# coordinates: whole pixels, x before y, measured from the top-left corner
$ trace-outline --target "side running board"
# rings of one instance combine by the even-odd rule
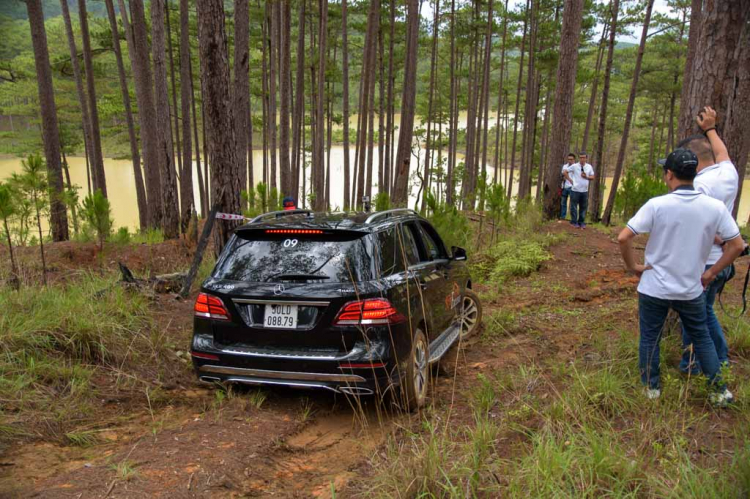
[[[458,339],[460,335],[460,324],[453,324],[436,339],[430,345],[430,356],[428,362],[430,364],[437,362],[451,347]]]

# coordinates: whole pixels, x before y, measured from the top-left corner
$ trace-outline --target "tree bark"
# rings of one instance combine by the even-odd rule
[[[398,147],[396,158],[396,178],[394,191],[392,195],[393,206],[407,206],[409,188],[408,184],[415,109],[416,81],[417,56],[419,24],[419,6],[417,0],[407,0],[408,11],[407,18],[407,38],[404,77]]]
[[[172,104],[172,111],[174,122],[173,136],[176,143],[176,149],[174,149],[177,160],[177,171],[181,177],[183,171],[182,160],[182,151],[180,134],[179,117],[177,103],[177,96],[175,79],[175,75],[171,27],[170,0],[165,0],[166,29],[167,51],[169,61]],[[187,228],[187,222],[182,221],[185,225]]]
[[[50,192],[50,225],[54,241],[63,241],[69,238],[67,211],[62,199],[64,188],[62,174],[60,138],[55,104],[53,83],[41,0],[26,0],[36,69],[40,111],[42,122],[42,132]]]
[[[327,54],[328,4],[326,0],[319,0],[320,21],[319,26],[318,49],[318,68],[316,114],[316,128],[314,148],[315,152],[313,164],[313,188],[315,199],[313,206],[315,211],[325,211],[325,198],[324,193],[325,185],[324,162],[324,139],[325,81],[325,75]]]
[[[680,113],[678,127],[678,137],[684,137],[688,135],[688,131],[692,128],[694,121],[694,115],[691,114],[691,108],[689,104],[689,97],[691,94],[691,87],[693,79],[693,67],[699,41],[702,22],[702,12],[704,0],[692,0],[691,5],[690,27],[688,33],[688,48],[683,76],[683,81],[680,106]]]
[[[299,177],[301,169],[300,164],[304,159],[304,155],[301,150],[301,136],[304,132],[304,79],[305,49],[305,14],[306,0],[302,0],[299,10],[296,77],[295,81],[296,87],[294,111],[293,117],[292,160],[292,185],[291,194],[296,198],[299,194]],[[349,88],[345,76],[344,81],[345,89]],[[345,62],[347,59],[346,47],[344,53]],[[344,104],[346,110],[348,110],[346,98]],[[348,137],[345,132],[345,145]],[[342,5],[342,9],[346,8]],[[347,123],[343,126],[347,127]]]
[[[348,211],[350,207],[350,176],[351,178],[350,165],[349,130],[349,62],[348,53],[349,49],[348,40],[348,0],[342,0],[341,4],[342,14],[342,54],[343,58],[342,67],[343,93],[342,97],[343,103],[343,164],[344,186],[344,211]]]
[[[181,229],[183,233],[187,230],[195,204],[192,179],[193,175],[192,158],[191,125],[192,78],[191,71],[189,20],[189,0],[180,0],[180,92],[182,127],[182,167],[179,180],[180,186],[181,220]],[[203,199],[203,188],[200,173],[200,156],[196,154],[198,169],[200,198]]]
[[[591,94],[588,107],[586,123],[583,136],[581,148],[582,151],[587,151],[590,128],[596,105],[597,93],[601,66],[603,59],[605,44],[607,38],[608,22],[604,26],[597,53],[597,58],[595,68],[595,75],[591,90]]]
[[[148,227],[152,229],[160,228],[163,215],[163,209],[161,197],[161,173],[159,169],[158,152],[155,130],[157,129],[152,77],[149,59],[148,36],[146,29],[145,13],[143,4],[143,0],[130,0],[132,25],[128,22],[124,0],[119,0],[120,12],[126,32],[131,32],[127,40],[132,40],[129,52],[134,79],[140,126],[140,136],[142,145],[148,205]]]
[[[281,190],[283,194],[292,194],[292,176],[290,164],[289,135],[291,80],[291,57],[290,53],[291,47],[290,41],[291,33],[291,13],[289,0],[281,0],[278,6],[281,20],[280,31],[281,42],[280,47],[280,111],[280,131],[279,135],[280,157]]]
[[[205,110],[204,118],[207,123],[207,138],[210,162],[212,170],[211,182],[212,200],[221,212],[238,213],[240,206],[240,180],[237,169],[234,122],[230,86],[230,80],[227,41],[222,0],[202,0],[197,3],[199,46],[200,50],[201,78],[203,82]],[[214,235],[214,251],[219,254],[229,238],[236,223],[222,220],[217,225]]]
[[[430,180],[430,165],[432,154],[432,139],[431,134],[432,130],[434,93],[435,81],[435,75],[437,63],[437,49],[438,37],[439,15],[439,1],[435,0],[433,7],[434,12],[432,42],[430,65],[430,77],[428,93],[428,104],[425,155],[424,176],[425,192],[422,198],[421,211],[424,214],[426,207],[427,192],[429,192]]]
[[[593,220],[599,220],[601,204],[601,196],[603,181],[606,174],[606,166],[604,153],[604,149],[606,133],[606,124],[608,108],[608,102],[612,70],[614,51],[616,43],[617,22],[619,13],[619,0],[612,0],[611,9],[611,17],[608,48],[606,65],[604,73],[604,77],[600,109],[596,148],[595,153],[592,160],[597,169],[597,177],[601,180],[594,183],[589,195],[590,203],[590,207],[589,211]]]
[[[270,30],[269,53],[269,110],[270,138],[270,165],[269,180],[271,189],[278,188],[277,181],[277,156],[278,118],[277,83],[278,73],[279,33],[280,29],[278,12],[280,7],[277,1],[272,1],[270,4]]]
[[[633,75],[623,131],[616,165],[608,197],[607,205],[601,221],[606,225],[610,224],[620,178],[624,164],[626,151],[631,125],[635,101],[637,94],[637,87],[640,74],[640,70],[645,49],[653,6],[655,0],[648,0],[642,34]]]
[[[242,191],[248,189],[247,182],[248,142],[246,130],[248,126],[249,76],[249,7],[248,0],[234,0],[234,77],[233,94],[236,142],[237,170]]]
[[[201,159],[199,137],[195,95],[192,62],[193,61],[189,60],[189,75],[190,81],[191,103],[195,148],[196,170],[199,188],[199,192],[202,216],[206,218],[208,211],[208,198],[207,194],[208,186],[208,180],[206,176],[204,183],[204,177],[201,170]]]
[[[389,25],[390,29],[389,33],[388,80],[386,95],[387,107],[386,134],[385,141],[385,186],[386,192],[390,194],[393,182],[394,119],[394,105],[393,92],[395,75],[394,74],[394,47],[395,25],[395,6],[396,0],[389,0]]]
[[[179,210],[173,153],[174,151],[171,138],[170,106],[168,89],[166,61],[165,57],[166,51],[164,24],[165,0],[153,0],[151,6],[151,13],[152,45],[154,72],[154,89],[157,124],[156,133],[158,162],[161,176],[161,199],[163,210],[162,229],[166,240],[179,237]]]
[[[532,133],[535,129],[536,115],[535,81],[536,75],[535,63],[537,23],[537,4],[534,0],[530,0],[530,34],[526,92],[525,97],[524,124],[522,143],[522,147],[518,196],[518,200],[526,198],[530,194],[533,147]]]
[[[547,219],[556,219],[559,214],[560,196],[558,189],[561,177],[560,164],[560,158],[564,157],[569,146],[571,133],[573,98],[577,66],[579,37],[581,29],[583,10],[583,0],[571,0],[565,4],[561,34],[560,52],[558,61],[556,79],[557,83],[553,114],[552,135],[544,187],[544,214]]]
[[[450,206],[454,206],[454,173],[456,156],[457,136],[457,111],[456,107],[457,95],[457,85],[455,71],[456,58],[455,35],[455,0],[451,0],[450,37],[450,89],[449,132],[448,158],[446,186],[446,204]]]
[[[495,144],[494,159],[493,163],[495,168],[494,179],[494,183],[497,184],[499,180],[499,173],[501,169],[500,156],[500,148],[501,142],[500,138],[501,122],[501,114],[503,105],[505,63],[508,18],[508,0],[506,0],[503,19],[503,29],[501,55],[500,74],[498,89],[498,95],[496,117],[496,125]],[[547,121],[545,112],[545,124]]]
[[[119,33],[113,2],[113,0],[105,0],[111,30],[113,39],[113,48],[115,53],[118,70],[119,81],[126,117],[133,166],[136,195],[139,217],[139,226],[142,231],[146,229],[147,225],[147,202],[140,161],[140,154],[138,146],[127,81],[121,51]],[[74,44],[70,46],[74,50]],[[60,3],[65,4],[65,0]]]
[[[484,179],[486,169],[488,142],[489,116],[489,88],[492,45],[493,9],[493,1],[489,0],[486,46],[486,51],[484,65],[484,74],[483,81],[482,98],[484,110],[484,120],[482,133],[483,135],[483,143],[481,165],[481,176],[483,183],[483,191],[480,195],[480,210],[484,210],[484,189],[486,189],[486,179]],[[477,177],[475,176],[472,182],[472,192],[476,190]]]
[[[107,198],[106,178],[104,168],[101,144],[100,130],[92,58],[86,6],[85,0],[78,0],[79,12],[79,19],[83,44],[83,52],[84,68],[86,76],[87,94],[89,101],[89,107],[91,124],[92,168],[92,179],[95,190],[101,190],[103,195]]]
[[[85,149],[89,163],[93,161],[92,155],[93,149],[92,142],[91,121],[89,113],[89,105],[83,83],[75,40],[71,22],[67,0],[60,0],[62,15],[64,20],[69,49],[71,57],[71,64],[73,71],[79,102],[81,109],[83,136]]]
[[[513,135],[511,150],[511,161],[509,175],[509,179],[507,183],[507,197],[511,198],[512,194],[513,178],[515,167],[518,116],[520,103],[524,64],[525,46],[527,33],[529,0],[527,0],[524,22],[523,33],[521,45],[521,51],[519,63],[519,73],[516,91],[516,99],[515,103]],[[559,72],[559,63],[558,70]]]

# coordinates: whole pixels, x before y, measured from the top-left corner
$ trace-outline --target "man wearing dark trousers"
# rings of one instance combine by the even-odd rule
[[[687,137],[677,146],[688,149],[695,153],[698,159],[697,174],[694,181],[694,187],[698,191],[722,202],[731,214],[737,196],[739,181],[737,170],[731,161],[726,147],[715,129],[717,114],[711,107],[705,107],[701,113],[695,118],[704,133]],[[706,303],[707,323],[709,333],[716,349],[719,361],[723,365],[728,362],[728,345],[713,307],[718,292],[724,285],[729,275],[730,268],[725,268],[704,291]],[[689,335],[683,329],[683,357],[680,364],[680,371],[694,375],[700,373],[700,366],[695,357]],[[706,264],[706,270],[716,263],[722,255],[722,248],[719,240],[713,246]]]
[[[579,156],[579,162],[570,166],[568,174],[572,180],[571,199],[570,205],[571,217],[571,224],[577,228],[586,229],[585,219],[588,203],[588,196],[589,182],[595,178],[593,167],[587,163],[587,153],[581,152]]]
[[[656,399],[661,395],[659,349],[662,330],[669,310],[674,309],[679,315],[711,387],[710,400],[715,406],[725,406],[734,399],[720,377],[720,366],[717,354],[706,325],[706,309],[703,291],[740,253],[744,246],[738,227],[724,204],[695,190],[693,186],[698,160],[694,153],[686,149],[675,149],[664,162],[664,178],[670,193],[650,199],[628,223],[617,237],[626,268],[641,277],[638,287],[640,332],[639,355],[639,369],[648,399]],[[636,264],[632,241],[637,235],[650,233],[645,252],[645,264]],[[717,234],[724,244],[724,251],[720,259],[706,271],[705,265]]]
[[[567,215],[568,203],[572,188],[573,185],[572,180],[569,174],[571,168],[575,162],[576,156],[571,152],[567,157],[567,163],[562,166],[562,176],[563,176],[561,188],[561,207],[559,219],[565,220]]]

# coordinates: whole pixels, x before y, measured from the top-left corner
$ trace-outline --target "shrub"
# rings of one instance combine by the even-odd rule
[[[97,235],[99,241],[100,249],[103,249],[103,244],[111,232],[113,223],[111,215],[111,207],[109,201],[103,194],[100,189],[93,194],[88,196],[83,201],[83,215],[88,224],[93,228]]]
[[[428,210],[427,218],[439,233],[448,248],[452,246],[467,247],[470,240],[471,232],[468,219],[458,211],[458,209],[443,202],[438,202],[434,195],[428,192],[425,198]]]

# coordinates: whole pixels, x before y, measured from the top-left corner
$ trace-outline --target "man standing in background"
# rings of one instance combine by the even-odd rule
[[[678,147],[691,150],[698,158],[697,174],[694,180],[695,190],[722,202],[732,214],[738,190],[739,179],[737,171],[730,159],[727,148],[719,136],[715,127],[717,116],[716,110],[706,106],[695,119],[704,133],[688,137],[679,143]],[[730,273],[730,266],[718,273],[716,278],[704,291],[708,331],[717,353],[720,364],[728,363],[728,345],[713,307],[718,291],[723,287]],[[681,372],[696,375],[701,372],[699,363],[695,357],[694,349],[689,335],[683,327],[683,355],[680,365]],[[714,265],[722,256],[724,250],[720,244],[714,244],[706,264],[706,270]]]
[[[571,224],[577,228],[586,229],[585,218],[588,202],[588,195],[589,181],[595,179],[593,167],[587,163],[587,153],[582,151],[579,155],[579,162],[569,166],[569,175],[572,181],[571,198],[571,203],[570,207],[571,215]]]
[[[570,153],[567,157],[567,163],[562,166],[562,173],[563,177],[561,188],[561,209],[559,218],[562,220],[566,220],[569,199],[572,187],[572,180],[569,174],[570,169],[575,162],[576,158],[574,154]]]

